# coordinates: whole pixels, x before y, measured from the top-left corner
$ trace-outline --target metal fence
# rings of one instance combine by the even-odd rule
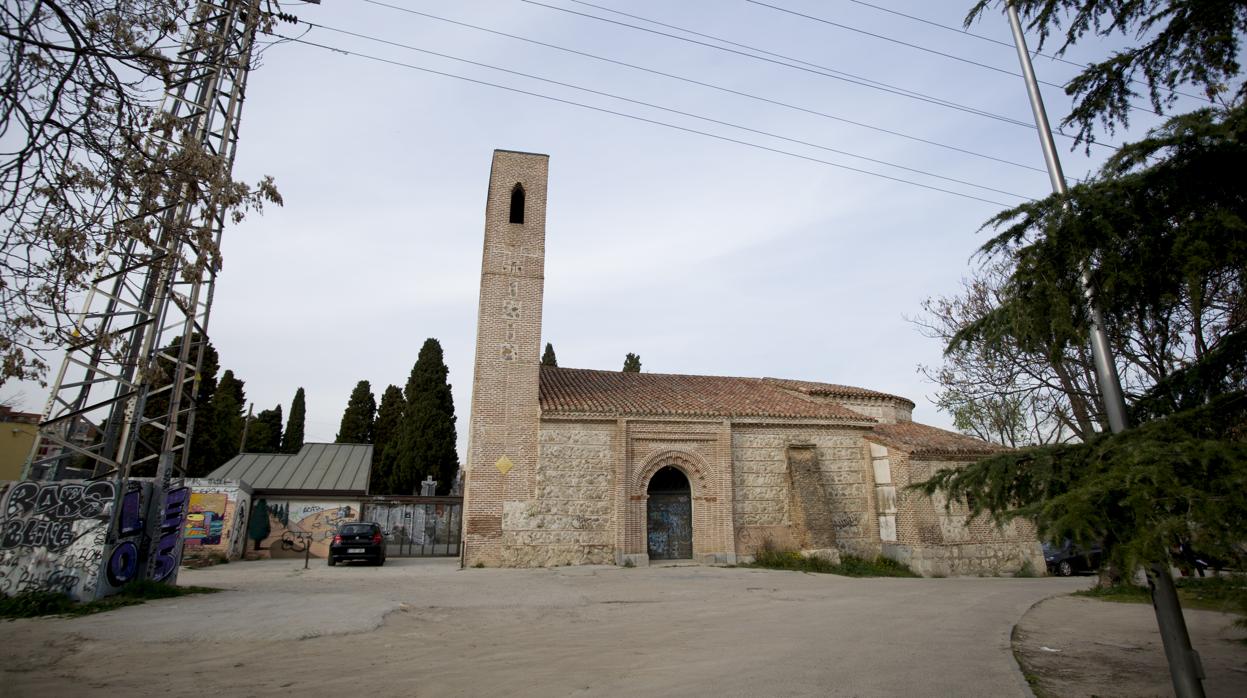
[[[362,503],[362,520],[375,522],[381,525],[387,541],[386,556],[409,557],[456,556],[460,553],[462,518],[462,497],[388,497]]]

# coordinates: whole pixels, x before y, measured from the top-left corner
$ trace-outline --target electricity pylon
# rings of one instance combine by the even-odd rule
[[[160,511],[170,476],[184,473],[193,430],[194,400],[208,338],[207,329],[218,265],[209,244],[218,251],[227,210],[224,187],[189,181],[167,185],[160,192],[130,203],[130,219],[118,223],[150,234],[129,236],[101,260],[52,387],[36,442],[23,474],[28,479],[60,479],[73,464],[85,464],[96,476],[124,480],[136,465],[156,460],[153,511]],[[239,122],[257,29],[262,19],[261,0],[201,0],[195,8],[175,59],[160,115],[144,146],[153,163],[173,157],[213,157],[217,184],[229,181],[238,141]],[[136,460],[136,446],[142,441],[145,448]]]

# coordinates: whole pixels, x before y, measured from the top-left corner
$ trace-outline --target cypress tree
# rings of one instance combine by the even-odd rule
[[[377,417],[377,405],[368,380],[360,380],[350,395],[335,440],[336,443],[356,443],[360,444],[373,443],[374,423]]]
[[[281,443],[281,451],[288,454],[298,453],[304,442],[306,410],[304,388],[299,387],[292,401],[290,413],[286,428]]]
[[[208,404],[202,408],[202,418],[197,413],[196,432],[193,437],[194,444],[188,472],[190,477],[203,477],[238,454],[244,421],[243,408],[245,400],[244,382],[236,378],[232,370],[225,370]]]
[[[188,428],[185,412],[192,402],[195,408],[194,429],[187,464],[188,470],[197,468],[197,449],[204,447],[206,437],[201,437],[200,432],[208,429],[207,407],[217,388],[216,374],[219,369],[219,357],[214,347],[201,335],[195,332],[193,341],[205,343],[203,361],[196,381],[184,393],[180,404],[183,414],[178,420],[177,429],[183,432]],[[161,361],[159,366],[167,372],[152,382],[151,391],[145,403],[144,412],[147,418],[156,418],[168,413],[170,392],[157,390],[173,384],[175,367],[168,361]],[[153,426],[146,426],[141,429],[139,442],[135,444],[134,460],[157,454],[164,434]],[[132,472],[136,475],[149,476],[155,473],[156,460],[152,459],[134,468]],[[169,345],[161,350],[162,354],[179,356],[183,342],[183,336],[173,338]],[[190,357],[193,362],[196,347],[192,346]]]
[[[630,352],[626,355],[622,371],[625,372],[641,372],[641,363],[639,355]]]
[[[450,481],[458,467],[453,399],[440,343],[431,337],[423,345],[404,392],[406,400],[406,410],[398,436],[393,445],[394,452],[393,469],[390,474],[394,492],[403,494],[412,493],[424,477],[429,476],[438,481],[438,491],[449,491]]]
[[[373,426],[373,439],[374,449],[373,454],[370,491],[375,494],[391,494],[391,475],[396,454],[392,447],[402,422],[406,406],[402,390],[394,385],[389,385],[384,392]]]
[[[557,367],[558,366],[555,353],[551,343],[547,343],[541,360],[541,365]]]
[[[255,542],[255,550],[259,550],[260,542],[269,536],[271,531],[268,508],[266,500],[262,498],[255,502],[248,525],[248,537]]]
[[[250,421],[244,450],[251,453],[281,453],[282,419],[282,409],[280,404],[274,408],[262,411]]]

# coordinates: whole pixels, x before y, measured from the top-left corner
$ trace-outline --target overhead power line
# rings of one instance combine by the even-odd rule
[[[583,5],[734,46],[766,55],[758,55],[655,30],[532,0],[519,0],[525,3],[662,36],[799,70],[930,103],[1000,121],[1033,131],[1036,127],[1031,123],[928,95],[788,56],[674,25],[578,0],[569,0]],[[1072,141],[1077,141],[1076,137],[1057,130],[1055,134]],[[1116,150],[1115,146],[1094,142],[1086,144]],[[782,59],[776,60],[765,57],[767,55]]]
[[[1016,47],[1011,43],[969,31],[963,28],[944,24],[861,0],[846,0],[852,3],[942,29],[968,37],[1013,49]],[[1032,51],[1031,54],[1083,69],[1090,66],[1069,60],[1055,54]],[[1196,95],[1162,87],[1158,87],[1162,91],[1211,103],[1214,101],[1204,96]],[[1130,82],[1141,85],[1149,86],[1146,81],[1131,78]]]
[[[441,76],[576,107],[616,116],[727,142],[870,176],[1006,208],[1012,205],[957,191],[847,165],[726,136],[562,98],[425,67],[297,38],[281,36],[285,40],[348,56],[352,56],[390,65]]]
[[[954,183],[1026,200],[1030,197],[1005,190],[931,172],[779,134],[673,108],[515,70],[434,51],[373,36],[311,22],[305,21],[306,25],[362,39],[497,71],[600,96],[732,128],[881,165]]]
[[[1011,117],[990,112],[850,73],[739,43],[633,15],[605,8],[601,9],[727,44],[744,48],[753,53],[677,35],[533,0],[520,0],[528,4],[686,42],[741,56],[854,84],[865,87],[996,120],[1030,130],[1034,129],[1033,124]]]
[[[1038,172],[1047,172],[1041,168],[898,131],[789,103],[663,71],[615,59],[477,25],[385,3],[378,0],[362,0],[369,4],[515,40],[671,79],[708,88],[785,108],[934,146],[971,156]]]
[[[880,40],[885,41],[974,66],[1014,77],[1023,77],[1021,73],[966,58],[920,45],[833,21],[757,0],[746,0],[746,2],[804,19],[849,31]],[[1127,103],[1128,108],[1153,114],[1160,116],[1158,112],[1148,107]],[[1036,80],[1039,84],[1063,90],[1065,85],[1042,80]],[[576,3],[581,0],[571,0]]]

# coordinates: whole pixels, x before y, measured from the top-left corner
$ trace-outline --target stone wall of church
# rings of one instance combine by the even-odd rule
[[[502,565],[524,567],[578,564],[609,564],[614,562],[614,505],[615,489],[612,448],[614,424],[569,423],[543,423],[539,433],[539,454],[536,472],[536,496],[533,500],[504,502],[502,524]]]
[[[896,543],[883,546],[885,554],[909,566],[917,572],[926,576],[967,575],[991,576],[1018,573],[1028,562],[1032,572],[1042,575],[1045,566],[1034,526],[1027,521],[1017,520],[998,526],[986,516],[971,517],[965,502],[951,502],[940,493],[930,496],[905,489],[909,484],[925,480],[940,469],[965,466],[967,461],[916,460],[897,449],[888,449],[894,479],[897,485]]]
[[[836,548],[842,552],[874,557],[880,550],[874,488],[868,452],[860,430],[848,427],[740,425],[733,425],[732,454],[734,481],[734,516],[737,556],[749,558],[766,539],[778,547],[804,549],[813,547],[819,536],[811,536],[805,525],[829,528]],[[807,509],[814,499],[820,499],[827,504],[827,512],[807,512],[800,510],[802,499],[794,490],[793,469],[790,460],[799,451],[804,459],[811,450],[821,477],[822,497],[805,499]]]

